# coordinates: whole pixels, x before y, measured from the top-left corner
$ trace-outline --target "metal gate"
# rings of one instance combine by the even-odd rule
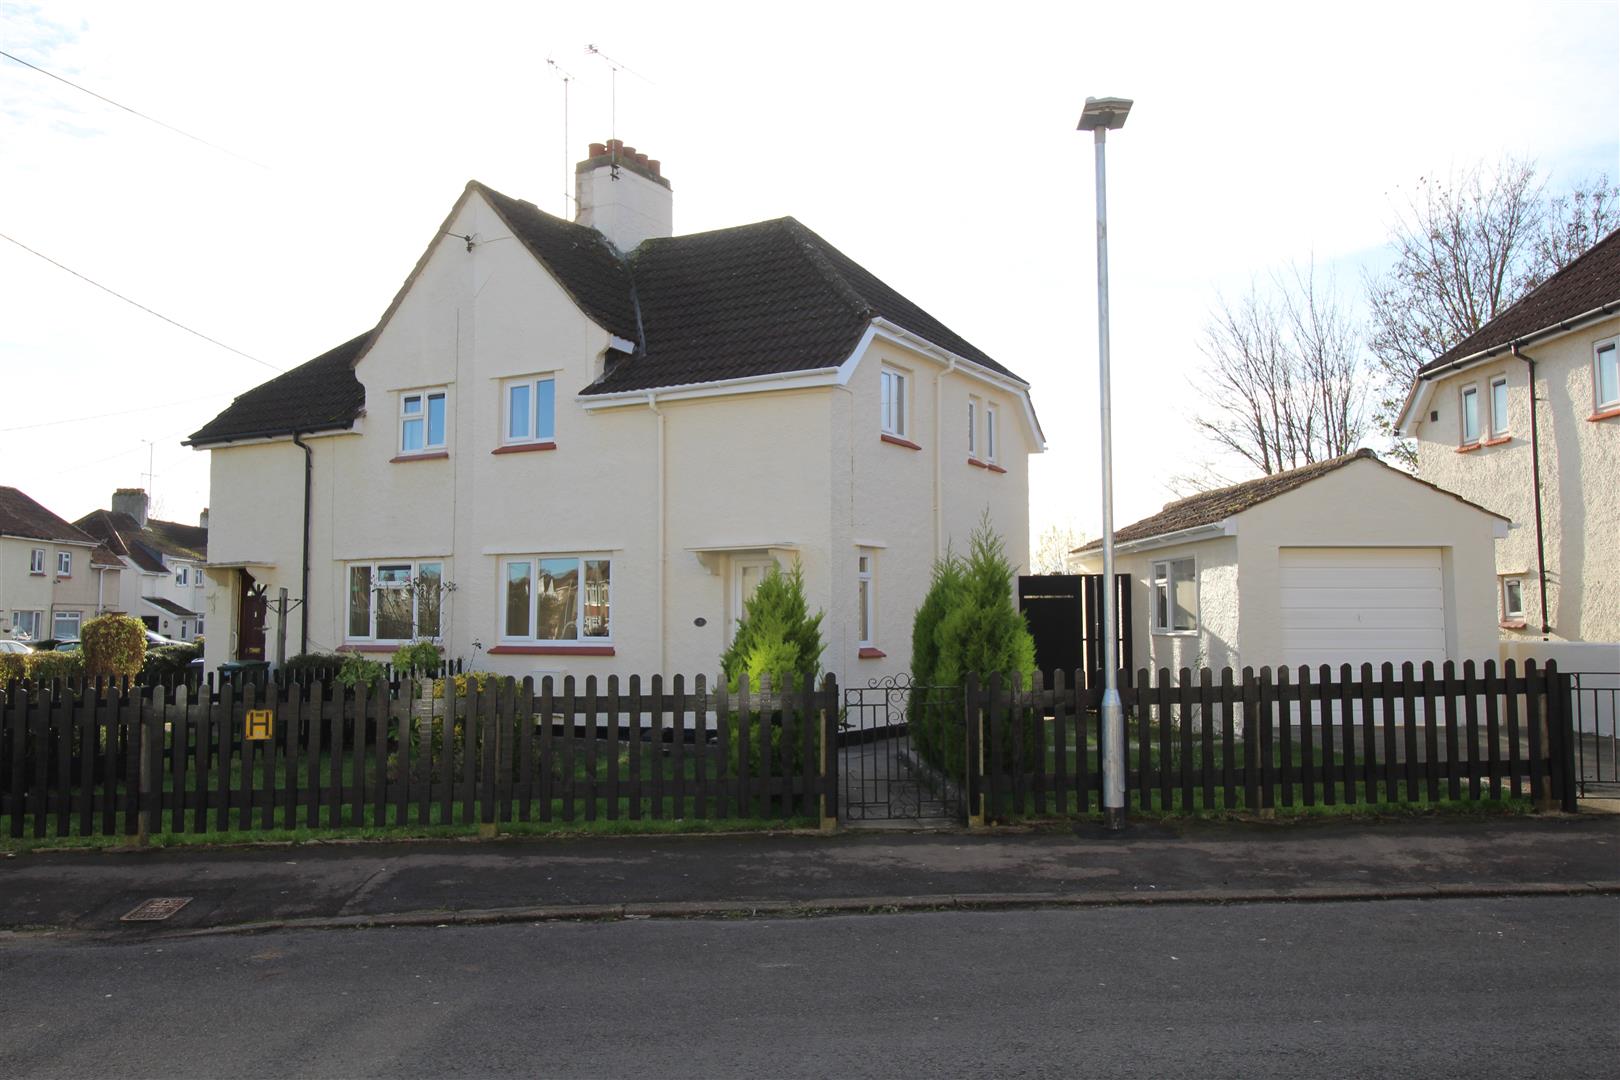
[[[1620,731],[1616,728],[1620,715],[1620,673],[1572,672],[1569,677],[1578,798],[1613,798],[1620,795]]]
[[[867,686],[845,688],[838,743],[840,818],[847,823],[883,821],[924,820],[965,823],[967,803],[959,780],[966,754],[966,739],[960,688],[913,685],[907,673],[872,680]]]

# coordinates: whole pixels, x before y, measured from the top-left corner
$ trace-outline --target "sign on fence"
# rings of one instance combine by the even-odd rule
[[[255,741],[270,741],[273,737],[273,711],[268,709],[246,710],[244,739]]]

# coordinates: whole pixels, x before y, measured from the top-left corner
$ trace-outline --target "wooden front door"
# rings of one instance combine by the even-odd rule
[[[241,591],[239,600],[238,659],[260,661],[265,658],[267,601],[265,586],[256,583],[250,573],[244,569],[240,571]]]

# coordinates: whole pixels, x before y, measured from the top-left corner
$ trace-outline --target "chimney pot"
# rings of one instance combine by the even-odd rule
[[[611,139],[601,143],[590,143],[591,156],[576,164],[576,222],[599,231],[617,250],[630,252],[647,238],[673,236],[671,185],[662,175],[660,162],[617,139]]]
[[[624,145],[621,140],[611,139],[606,142],[606,149],[610,151],[621,151]]]
[[[661,176],[661,162],[656,159],[647,159],[645,163],[651,172],[655,175]]]
[[[607,146],[602,143],[590,143],[588,157],[595,157],[607,155]]]

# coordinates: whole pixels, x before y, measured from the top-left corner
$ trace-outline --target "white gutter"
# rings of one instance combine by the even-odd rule
[[[1616,299],[1582,313],[1517,338],[1475,352],[1434,370],[1419,375],[1409,392],[1395,427],[1396,434],[1409,438],[1415,437],[1415,417],[1421,416],[1432,395],[1435,381],[1457,373],[1511,351],[1516,346],[1523,347],[1543,338],[1572,331],[1587,323],[1620,312],[1620,299]]]
[[[667,526],[666,501],[666,415],[659,407],[656,393],[646,393],[646,403],[657,419],[657,448],[656,457],[657,479],[657,609],[659,613],[659,672],[667,675],[668,668],[667,649],[668,615],[666,608],[666,556]]]
[[[880,317],[873,320],[872,326],[890,340],[947,364],[953,369],[959,368],[965,374],[987,384],[1017,395],[1022,403],[1026,421],[1035,438],[1038,452],[1044,452],[1046,448],[1045,436],[1033,409],[1029,394],[1030,385],[1021,380],[995,372],[972,360],[943,348],[914,333]]]
[[[1119,553],[1127,553],[1152,550],[1224,536],[1235,536],[1238,530],[1234,518],[1229,517],[1219,521],[1138,539],[1133,541],[1117,542],[1114,549]],[[1101,549],[1088,547],[1070,552],[1085,557],[1100,555]]]
[[[759,391],[802,388],[835,385],[840,368],[818,368],[656,388],[657,397],[666,402]],[[650,390],[640,389],[610,394],[576,395],[574,401],[589,412],[607,408],[645,405]]]

